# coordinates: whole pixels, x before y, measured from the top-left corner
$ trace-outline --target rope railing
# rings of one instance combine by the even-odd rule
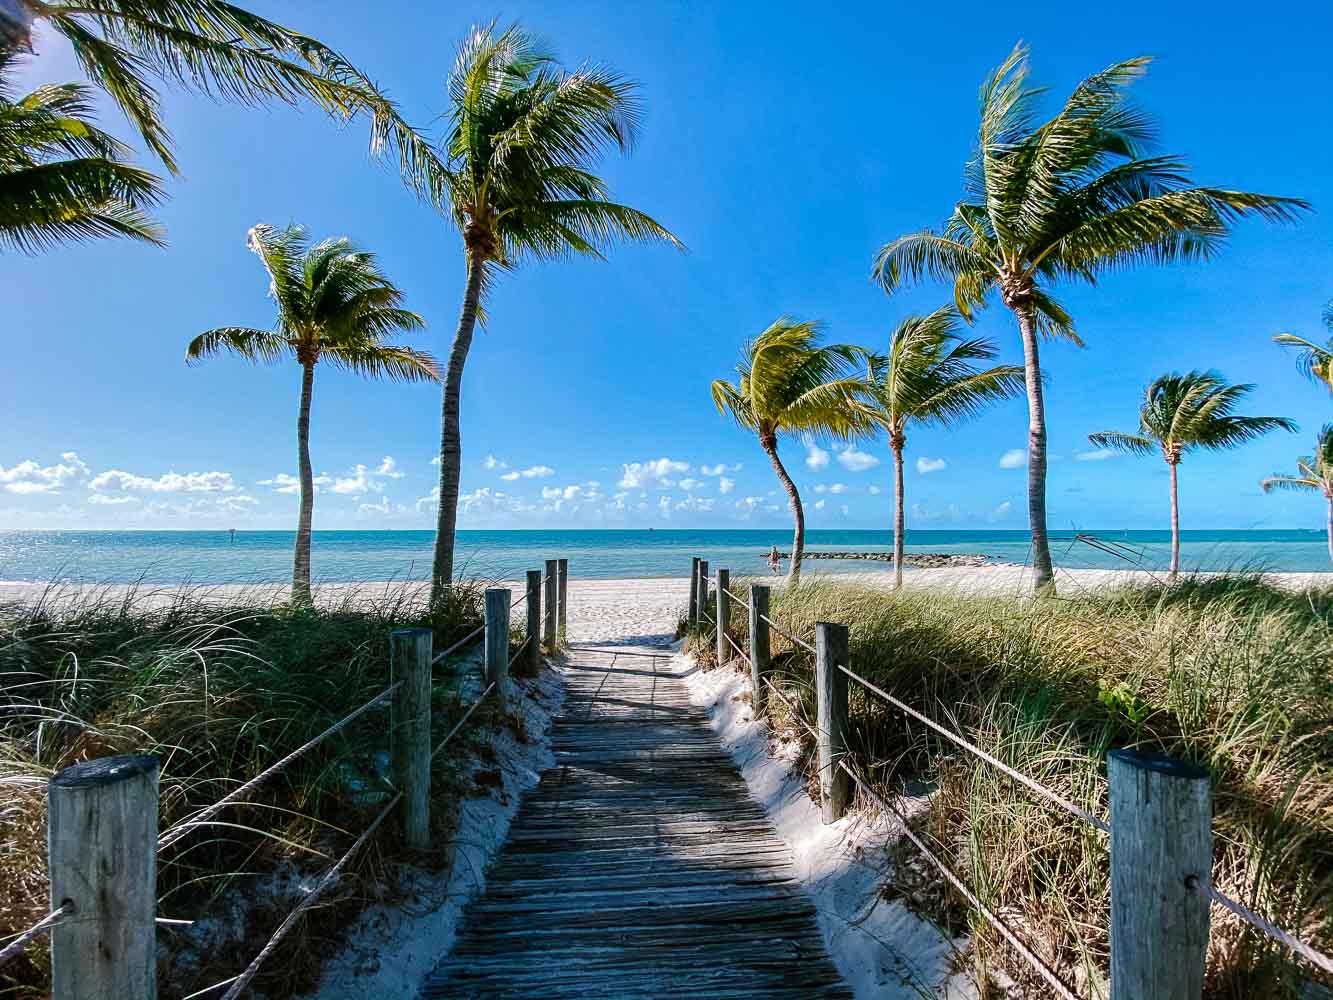
[[[463,726],[487,697],[497,686],[497,682],[492,682],[483,692],[476,702],[471,705],[463,716],[432,751],[431,756],[432,761],[440,753],[453,737]]]
[[[1037,954],[1013,932],[1011,928],[970,890],[944,861],[939,858],[911,828],[906,817],[879,797],[855,769],[843,759],[837,763],[879,808],[897,818],[904,833],[921,853],[991,926],[995,928],[1014,949],[1063,1000],[1081,1000]]]
[[[787,707],[795,721],[805,728],[812,737],[818,739],[818,731],[803,718],[799,710],[768,678],[764,677],[763,682],[774,695]]]
[[[511,671],[519,658],[528,648],[535,636],[528,635],[525,639],[518,647],[508,661],[508,665]]]
[[[242,799],[269,779],[284,769],[303,754],[344,729],[354,721],[381,703],[402,685],[400,681],[391,685],[359,708],[285,756],[258,775],[193,816],[182,821],[163,833],[158,842],[159,851],[175,843],[193,829],[204,825],[221,810]]]
[[[431,661],[432,666],[464,646],[470,643],[483,634],[485,630],[484,622],[483,624],[467,635],[450,646],[440,653],[434,655]]]
[[[772,629],[792,643],[801,647],[813,654],[817,653],[815,647],[806,642],[792,635],[782,628],[767,615],[760,615],[761,620],[767,623]]]
[[[1325,972],[1333,975],[1333,958],[1323,954],[1290,933],[1278,927],[1235,900],[1227,896],[1210,885],[1205,888],[1201,883],[1200,888],[1210,900],[1239,917],[1275,942],[1288,948]]]
[[[1091,826],[1105,833],[1111,833],[1109,824],[1061,796],[1051,789],[1007,765],[962,737],[919,712],[842,664],[836,664],[837,669],[867,689],[946,738],[1026,787],[1033,792]]]
[[[731,636],[730,634],[724,631],[722,634],[726,640],[739,656],[748,664],[752,664],[752,660],[748,655]]]
[[[23,952],[32,941],[51,930],[61,922],[61,918],[74,912],[72,905],[66,904],[54,910],[31,927],[17,935],[0,949],[0,967]]]

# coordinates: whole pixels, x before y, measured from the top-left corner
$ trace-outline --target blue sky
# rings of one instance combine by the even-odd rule
[[[1151,15],[1088,16],[1077,4],[941,5],[840,4],[813,21],[808,4],[559,3],[373,5],[289,0],[252,6],[345,51],[424,125],[439,117],[455,43],[474,21],[518,19],[547,38],[566,61],[605,60],[642,82],[645,127],[635,155],[603,164],[614,195],[667,223],[691,248],[619,247],[607,263],[565,262],[528,268],[499,281],[464,378],[464,527],[780,526],[790,519],[758,444],[718,416],[708,397],[709,380],[730,374],[741,343],[782,313],[824,321],[834,339],[881,347],[897,318],[947,301],[948,289],[930,285],[888,298],[867,280],[874,250],[897,234],[942,221],[957,197],[976,126],[976,88],[1020,37],[1032,46],[1034,79],[1051,87],[1051,108],[1080,77],[1131,54],[1160,57],[1136,97],[1161,120],[1164,149],[1188,156],[1199,182],[1309,198],[1319,211],[1296,229],[1244,223],[1221,258],[1207,265],[1131,271],[1061,293],[1089,346],[1048,345],[1051,526],[1097,528],[1166,527],[1165,468],[1155,459],[1086,460],[1088,431],[1132,428],[1140,387],[1165,370],[1210,367],[1258,386],[1248,412],[1292,416],[1303,430],[1217,456],[1191,456],[1181,471],[1184,528],[1319,527],[1323,498],[1261,495],[1258,477],[1290,466],[1331,414],[1329,397],[1301,379],[1270,335],[1288,329],[1321,339],[1320,308],[1333,294],[1333,141],[1327,129],[1333,9],[1326,4],[1158,5]],[[376,252],[430,326],[416,344],[443,356],[454,331],[464,274],[459,237],[366,156],[364,125],[341,127],[311,109],[244,109],[169,91],[166,108],[183,171],[162,211],[168,250],[108,242],[5,260],[6,362],[0,370],[0,528],[292,527],[296,501],[281,477],[294,474],[298,370],[219,360],[187,370],[182,349],[195,333],[222,324],[271,325],[265,278],[244,237],[255,222],[303,222],[315,237],[344,233]],[[430,387],[369,384],[327,368],[316,379],[312,451],[321,479],[315,528],[430,527],[439,394]],[[918,431],[909,439],[908,527],[1024,527],[1024,471],[1003,456],[1025,443],[1026,405],[1014,400],[957,432]],[[811,527],[888,527],[892,470],[882,441],[840,452],[788,440],[782,450],[809,503]],[[24,82],[78,78],[67,49],[44,36]],[[1015,362],[1021,357],[1010,315],[995,306],[977,324]],[[116,112],[104,109],[103,122],[128,136]]]

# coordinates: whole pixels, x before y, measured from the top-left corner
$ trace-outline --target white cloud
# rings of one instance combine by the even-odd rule
[[[500,478],[503,480],[512,482],[518,480],[521,474],[517,471],[512,471],[502,474]]]
[[[493,454],[488,454],[482,466],[487,470],[507,469],[508,465],[505,461],[498,459]],[[435,463],[438,464],[438,458]]]
[[[820,483],[814,487],[814,491],[821,494],[826,492],[833,494],[839,494],[844,493],[847,489],[847,485],[842,483],[824,484]]]
[[[942,458],[932,458],[923,456],[916,459],[916,470],[919,474],[924,475],[943,470],[947,467],[947,462]]]
[[[686,478],[679,481],[679,487],[687,492],[691,492],[699,487],[704,485],[700,480],[692,478]]]
[[[583,488],[576,484],[563,487],[542,487],[541,494],[543,500],[553,500],[557,499],[572,500],[579,498],[583,493]]]
[[[181,474],[171,471],[155,479],[113,469],[97,474],[89,484],[89,488],[96,493],[116,494],[130,492],[175,493],[200,493],[235,492],[238,488],[231,473],[218,471]]]
[[[848,446],[837,453],[837,461],[850,472],[857,473],[865,471],[879,465],[881,460],[872,454],[858,450],[855,446]]]
[[[674,510],[685,511],[713,512],[715,501],[710,497],[702,497],[688,496],[676,502],[674,506]]]
[[[554,469],[545,465],[536,465],[518,472],[521,477],[530,479],[551,477],[555,474]]]
[[[829,452],[821,448],[812,442],[807,442],[807,455],[805,461],[806,465],[812,469],[821,469],[825,468],[829,465],[830,457]]]
[[[840,512],[843,517],[847,517],[849,514],[849,506],[844,504],[845,505],[840,505]]]
[[[675,484],[669,477],[675,474],[689,473],[691,466],[686,462],[663,457],[655,460],[623,464],[623,474],[618,484],[621,489],[641,489],[655,484],[668,489]]]
[[[814,505],[814,510],[823,510],[826,505],[826,499],[821,499],[816,501]]]
[[[387,496],[381,496],[380,501],[374,504],[368,503],[361,503],[358,508],[358,513],[365,514],[377,514],[387,516],[391,514],[403,512],[404,508],[400,505],[392,503]]]
[[[404,473],[398,470],[396,462],[392,456],[385,455],[382,459],[380,464],[375,471],[375,474],[384,477],[394,479],[403,479]]]
[[[701,474],[705,476],[723,476],[728,473],[733,473],[741,471],[743,467],[741,463],[730,466],[724,463],[720,463],[715,465],[701,465],[700,470]]]
[[[257,485],[273,487],[274,492],[284,494],[299,494],[300,486],[299,477],[286,473],[279,473],[269,479],[257,481]],[[321,487],[333,483],[333,478],[324,473],[312,478],[315,493],[319,493]]]
[[[876,485],[872,485],[867,488],[870,495],[879,495],[881,492],[881,488]]]
[[[736,485],[736,481],[726,476],[719,477],[719,492],[724,495],[729,494],[733,491]]]
[[[381,492],[382,488],[366,465],[358,464],[354,468],[352,476],[335,478],[330,488],[335,493],[342,495],[360,496],[370,492]]]
[[[659,497],[658,504],[660,516],[669,519],[671,515],[671,498],[664,495]]]
[[[1018,448],[1005,451],[1000,458],[998,464],[1001,469],[1015,469],[1023,467],[1027,461],[1027,454],[1025,449],[1016,449]]]
[[[1091,451],[1083,452],[1075,452],[1074,459],[1081,462],[1100,461],[1114,458],[1119,456],[1118,452],[1105,448],[1102,448]]]
[[[1005,517],[1012,511],[1012,503],[1007,500],[999,504],[991,513],[991,520],[997,520]]]
[[[44,467],[32,460],[26,460],[9,469],[0,466],[0,484],[9,492],[17,494],[58,493],[64,489],[79,484],[87,478],[89,470],[74,451],[62,452],[60,463]]]
[[[110,496],[103,494],[91,494],[88,499],[90,503],[97,505],[120,505],[140,503],[141,501],[138,497],[127,495]]]

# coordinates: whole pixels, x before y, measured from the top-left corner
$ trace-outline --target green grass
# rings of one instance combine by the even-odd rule
[[[387,589],[376,597],[306,611],[274,606],[259,598],[212,602],[204,591],[50,596],[40,604],[0,607],[0,930],[0,940],[26,927],[46,912],[45,781],[55,771],[85,759],[126,752],[152,752],[162,757],[160,827],[163,831],[237,786],[373,697],[388,684],[388,635],[393,628],[422,625],[435,628],[437,650],[464,636],[482,622],[481,588],[459,586],[448,604],[431,610],[409,589]],[[189,919],[201,914],[244,873],[269,873],[290,862],[312,873],[330,865],[372,818],[386,794],[387,708],[373,710],[264,785],[244,804],[218,815],[219,825],[193,831],[159,858],[159,916]],[[277,998],[311,985],[322,947],[359,904],[351,900],[317,910],[257,982],[266,995]],[[285,913],[275,912],[256,921],[253,945],[210,956],[195,976],[160,976],[164,1000],[185,995],[239,972]],[[42,998],[49,958],[44,941],[0,971],[0,998]],[[466,742],[438,757],[433,780],[435,835],[446,842],[456,817],[451,804],[462,792],[448,764]],[[433,715],[437,741],[461,713],[456,675],[443,663],[436,667]],[[356,864],[358,872],[376,867],[399,850],[392,821]],[[483,730],[497,721],[483,708],[464,734]]]
[[[898,595],[812,579],[793,592],[773,589],[773,616],[797,636],[811,637],[817,620],[848,623],[853,670],[1093,813],[1106,818],[1105,754],[1116,746],[1152,749],[1202,764],[1215,776],[1215,884],[1325,952],[1333,951],[1333,591],[1293,594],[1250,576],[1231,576],[1047,601],[963,596],[908,590]],[[982,900],[1005,915],[1042,956],[1085,996],[1107,996],[1109,867],[1107,839],[852,684],[850,705],[853,758],[884,792],[924,780],[933,792],[924,828]],[[1286,952],[1215,909],[1206,995],[1210,998],[1293,998],[1300,996],[1302,977],[1320,978]],[[974,934],[973,962],[980,982],[1003,970],[1034,998],[1048,993],[1015,955],[904,847],[894,885],[888,887],[954,930]],[[774,634],[775,670],[813,717],[811,657]],[[744,645],[744,608],[733,610],[732,633]],[[775,705],[779,726],[787,710]]]

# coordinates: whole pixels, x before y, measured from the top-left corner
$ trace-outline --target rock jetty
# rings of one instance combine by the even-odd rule
[[[963,567],[978,567],[991,565],[990,558],[982,554],[906,553],[904,559],[904,566],[925,569]],[[853,560],[892,563],[894,559],[892,552],[862,552],[846,551],[830,552],[808,551],[803,554],[803,560]],[[790,552],[779,552],[779,557],[785,560],[790,558]]]

